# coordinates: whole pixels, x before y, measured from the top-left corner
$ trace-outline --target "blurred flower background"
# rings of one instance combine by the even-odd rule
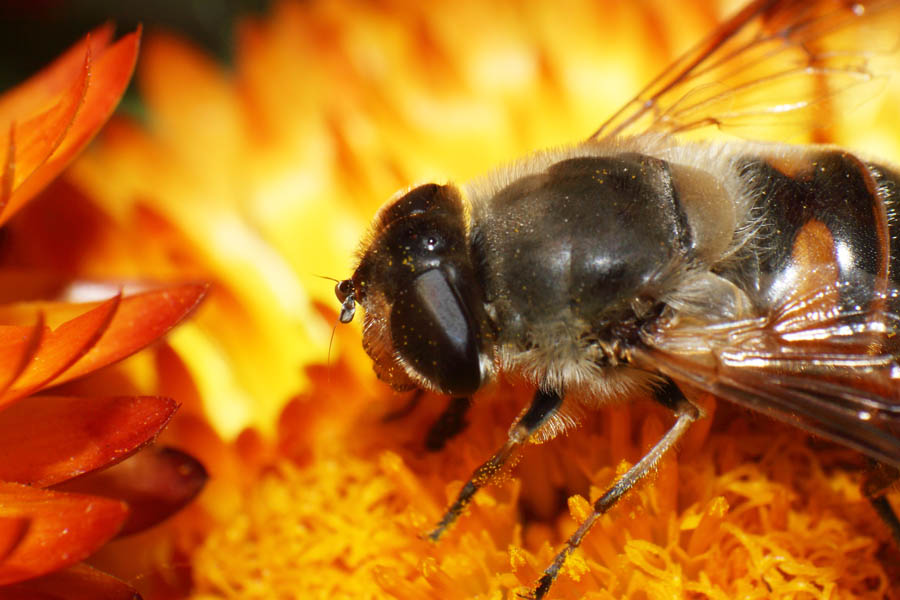
[[[141,3],[57,2],[2,6],[0,73],[11,85],[108,18],[128,30],[138,20],[146,26],[133,86],[118,113],[75,162],[1,229],[0,267],[16,276],[0,293],[4,301],[106,299],[118,292],[207,281],[210,286],[202,307],[163,340],[123,362],[64,385],[65,396],[173,397],[181,406],[159,439],[200,459],[210,476],[197,501],[161,526],[112,542],[89,560],[152,598],[513,598],[527,591],[624,461],[633,462],[662,434],[671,417],[648,403],[612,408],[588,417],[580,430],[526,451],[508,482],[485,489],[456,527],[436,546],[419,539],[474,468],[497,448],[531,392],[504,382],[476,398],[467,429],[438,453],[425,452],[424,435],[447,401],[427,394],[413,410],[387,421],[408,402],[375,380],[356,327],[338,327],[328,354],[337,315],[332,281],[349,275],[354,252],[375,209],[398,190],[422,181],[463,181],[534,150],[581,140],[672,59],[738,7],[735,2],[634,2],[568,0],[564,2],[308,2]],[[861,460],[852,453],[727,406],[710,404],[714,417],[698,424],[654,479],[600,521],[552,590],[556,598],[891,598],[900,584],[897,550],[859,490]],[[853,116],[819,128],[815,139],[838,142],[890,161],[900,161],[899,86],[891,81],[880,96],[854,104]]]

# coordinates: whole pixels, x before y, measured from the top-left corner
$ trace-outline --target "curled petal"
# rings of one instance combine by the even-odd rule
[[[33,324],[0,326],[0,383],[9,381],[0,398],[0,407],[44,387],[68,381],[128,356],[160,337],[189,314],[199,303],[207,289],[205,285],[187,284],[123,298],[116,297],[105,302],[85,305],[52,303],[33,303],[0,306],[0,322]],[[53,329],[42,328],[40,342],[34,347],[35,314],[43,314],[50,325],[61,323]],[[22,359],[28,364],[21,368]]]
[[[59,485],[54,489],[101,495],[126,501],[130,510],[129,516],[119,535],[128,535],[150,527],[167,518],[191,501],[202,489],[207,479],[206,469],[196,459],[176,449],[164,447],[151,447],[109,469],[97,472]]]
[[[132,354],[162,336],[194,310],[206,294],[208,286],[204,284],[186,284],[179,286],[140,294],[123,298],[111,322],[101,338],[84,356],[67,369],[51,383],[55,385],[75,378],[93,371]]]
[[[170,419],[178,406],[169,398],[152,397],[69,398],[65,397],[37,396],[16,404],[0,413],[0,480],[10,481],[45,487],[120,461],[151,441]]]
[[[110,116],[125,90],[133,72],[139,45],[140,31],[132,32],[107,48],[110,28],[100,28],[96,38],[89,36],[52,65],[21,87],[0,98],[0,216],[1,225],[20,207],[49,183],[91,139]]]
[[[122,581],[83,564],[78,564],[66,569],[31,580],[4,587],[0,591],[0,600],[140,600],[140,596],[133,588]]]
[[[0,482],[0,518],[28,519],[29,526],[22,540],[0,565],[0,586],[26,580],[70,566],[82,560],[94,552],[118,532],[127,515],[128,509],[124,503],[114,500],[77,494],[61,493],[13,483]]]
[[[109,325],[120,303],[120,297],[115,297],[52,330],[41,327],[37,345],[32,337],[17,339],[10,351],[22,345],[25,362],[18,373],[13,370],[13,376],[0,398],[0,407],[37,390],[68,368],[94,345]],[[25,329],[22,327],[0,328],[0,333],[10,337],[15,336],[18,329]],[[19,364],[10,362],[11,369],[19,369]],[[43,323],[43,313],[39,313],[38,324]]]

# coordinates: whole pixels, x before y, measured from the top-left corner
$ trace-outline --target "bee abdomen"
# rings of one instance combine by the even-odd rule
[[[821,290],[837,290],[840,311],[863,312],[884,297],[891,273],[899,272],[890,263],[892,239],[888,216],[888,206],[897,203],[896,178],[846,152],[827,150],[784,157],[742,157],[734,162],[750,199],[746,226],[751,232],[742,248],[720,273],[746,291],[760,309],[778,309],[791,301],[811,297]]]

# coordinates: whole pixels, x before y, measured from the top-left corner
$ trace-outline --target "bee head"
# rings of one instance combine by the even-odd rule
[[[452,395],[468,395],[478,389],[486,376],[487,354],[485,341],[486,319],[480,289],[468,250],[465,208],[458,189],[451,185],[428,184],[417,187],[386,205],[378,214],[354,275],[336,285],[336,295],[342,306],[340,320],[347,323],[354,317],[356,302],[365,309],[364,347],[374,362],[376,374],[397,389],[420,387]]]

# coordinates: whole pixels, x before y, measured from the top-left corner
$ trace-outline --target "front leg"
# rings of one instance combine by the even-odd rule
[[[433,541],[437,541],[449,526],[454,523],[479,489],[494,479],[517,448],[531,440],[534,435],[558,410],[562,402],[562,394],[538,390],[535,395],[528,409],[510,430],[508,440],[491,458],[476,469],[466,484],[462,488],[453,504],[448,508],[440,522],[427,536]]]
[[[429,429],[425,439],[425,446],[427,451],[434,452],[442,450],[448,441],[463,431],[468,424],[465,418],[466,414],[471,406],[471,399],[467,397],[451,397],[445,409]]]

